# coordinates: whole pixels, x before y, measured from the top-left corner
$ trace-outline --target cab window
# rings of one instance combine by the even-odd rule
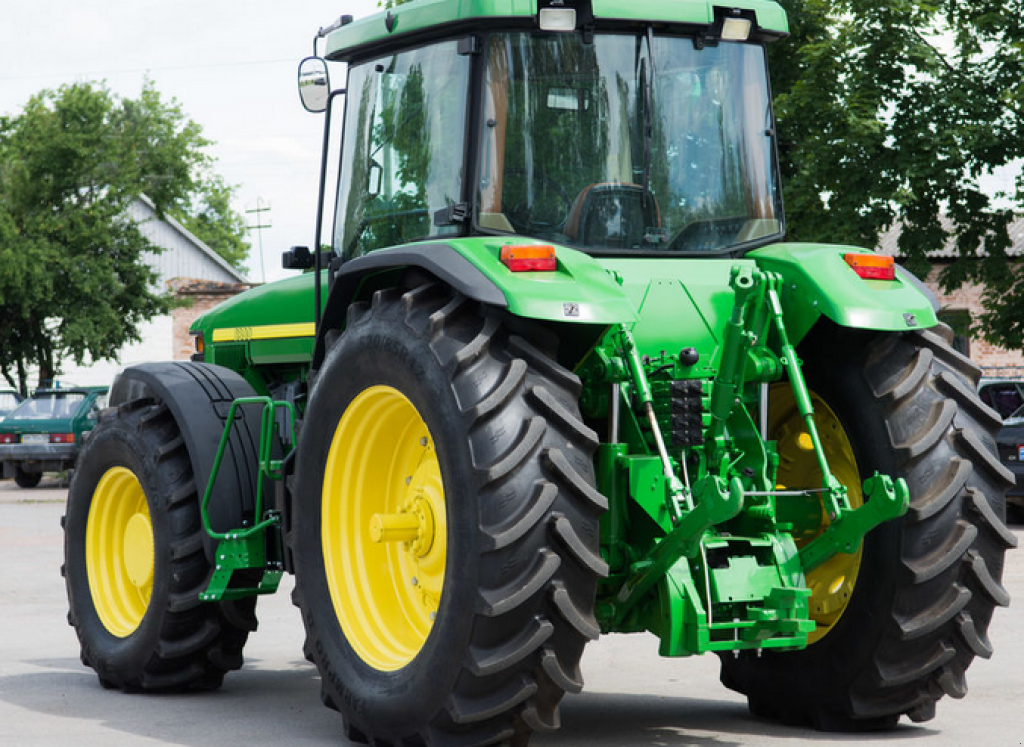
[[[352,66],[349,77],[340,182],[333,249],[347,259],[379,248],[458,233],[458,226],[443,218],[447,208],[461,201],[469,57],[459,54],[455,40]]]

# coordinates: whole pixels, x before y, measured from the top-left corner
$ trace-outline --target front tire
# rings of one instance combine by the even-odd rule
[[[226,672],[242,666],[242,648],[250,631],[255,629],[255,598],[216,604],[200,603],[199,596],[209,579],[211,567],[204,551],[197,488],[179,427],[165,404],[150,398],[130,401],[104,414],[82,452],[70,485],[65,526],[65,578],[70,606],[69,619],[80,640],[82,662],[95,670],[103,687],[132,691],[167,691],[208,690],[219,686]]]
[[[306,652],[321,672],[324,703],[342,712],[350,738],[390,746],[525,744],[531,732],[558,727],[557,705],[564,693],[582,688],[578,665],[585,643],[599,634],[593,611],[597,580],[607,570],[598,553],[598,520],[607,503],[594,487],[592,458],[597,436],[582,423],[576,404],[580,381],[521,337],[511,334],[498,316],[440,285],[419,285],[411,289],[377,292],[370,307],[354,307],[345,333],[332,338],[309,403],[298,456],[297,504],[291,542],[296,564],[296,599],[307,630]]]
[[[862,480],[877,472],[907,479],[912,501],[907,516],[881,525],[866,536],[859,562],[840,561],[834,574],[854,575],[850,597],[833,599],[827,627],[805,651],[722,658],[722,682],[747,696],[752,713],[793,723],[809,723],[824,731],[891,728],[904,713],[916,722],[930,719],[941,696],[963,697],[966,692],[965,672],[976,656],[987,658],[993,653],[986,634],[994,607],[1008,605],[1009,597],[1000,583],[1004,551],[1017,543],[1005,525],[1004,493],[1009,475],[996,456],[993,436],[1000,419],[975,396],[979,369],[949,346],[942,330],[890,335],[828,327],[817,329],[800,347],[809,388],[830,407],[849,442]],[[841,590],[843,578],[830,579]]]
[[[41,482],[42,472],[30,472],[26,471],[18,464],[15,469],[15,474],[14,479],[19,488],[28,489],[35,488]]]

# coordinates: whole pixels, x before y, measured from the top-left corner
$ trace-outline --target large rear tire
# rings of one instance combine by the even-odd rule
[[[199,595],[210,579],[211,566],[204,549],[198,490],[180,428],[165,403],[150,398],[133,400],[105,413],[82,452],[70,486],[65,526],[65,576],[70,608],[68,619],[80,640],[82,662],[95,670],[103,687],[132,691],[210,690],[219,686],[226,672],[242,667],[242,649],[250,631],[256,629],[255,598],[213,604],[200,602]]]
[[[752,713],[793,723],[809,723],[823,730],[889,729],[904,713],[916,722],[930,719],[941,696],[963,697],[966,692],[965,672],[976,656],[989,657],[993,651],[986,634],[994,607],[1008,604],[1008,595],[1000,584],[1005,550],[1017,544],[1005,525],[1004,493],[1010,477],[996,455],[993,435],[1000,421],[975,395],[979,369],[949,346],[944,329],[904,334],[883,334],[828,328],[818,329],[800,347],[809,386],[836,416],[862,480],[877,471],[907,480],[912,498],[908,515],[878,527],[865,538],[860,560],[840,562],[832,577],[818,582],[833,584],[839,596],[821,603],[830,609],[825,628],[805,651],[722,657],[722,683],[747,695]]]
[[[531,732],[558,727],[558,704],[564,693],[582,687],[578,665],[585,643],[599,634],[593,611],[597,581],[607,570],[598,553],[598,521],[607,501],[594,488],[592,457],[598,441],[578,413],[579,379],[521,337],[511,334],[498,316],[439,284],[377,292],[371,306],[353,307],[345,333],[332,336],[307,409],[298,456],[294,530],[290,538],[296,566],[296,597],[307,631],[306,653],[321,672],[324,703],[342,711],[350,739],[388,746],[525,744]]]

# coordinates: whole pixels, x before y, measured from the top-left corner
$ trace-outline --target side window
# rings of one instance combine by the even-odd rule
[[[106,407],[106,402],[107,394],[99,394],[92,403],[89,410],[88,417],[91,420],[97,420],[100,411]]]
[[[456,41],[451,41],[354,66],[349,76],[334,247],[346,260],[376,249],[427,238],[458,233],[457,225],[435,225],[434,214],[461,201],[469,58],[458,54]]]

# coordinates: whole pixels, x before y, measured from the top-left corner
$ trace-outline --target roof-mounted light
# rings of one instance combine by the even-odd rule
[[[706,44],[716,44],[723,41],[728,42],[748,42],[752,37],[757,38],[760,32],[755,10],[732,7],[714,6],[714,22],[704,34],[699,34],[695,40],[695,45],[699,50]]]
[[[729,17],[724,19],[721,32],[721,40],[726,41],[747,41],[750,36],[752,25],[750,19],[739,17]]]
[[[544,31],[561,32],[571,32],[576,30],[577,24],[576,8],[560,7],[546,7],[539,10],[538,18],[540,29]]]

